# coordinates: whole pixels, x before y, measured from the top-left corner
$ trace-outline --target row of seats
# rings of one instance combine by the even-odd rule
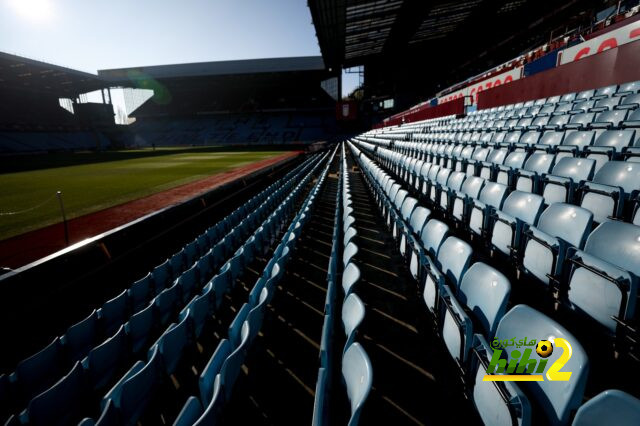
[[[638,214],[640,185],[640,168],[636,162],[632,161],[609,160],[606,153],[590,153],[587,158],[568,157],[558,153],[510,151],[506,148],[456,145],[448,145],[445,152],[436,155],[403,146],[401,142],[394,142],[391,155],[396,162],[399,174],[411,176],[412,185],[424,184],[425,179],[445,181],[453,172],[460,172],[504,185],[511,189],[516,189],[542,195],[547,205],[556,202],[566,202],[580,205],[593,211],[597,222],[602,222],[609,217],[618,218],[632,222],[640,223],[640,218]],[[387,148],[358,139],[370,152],[379,148],[383,152],[390,152]]]
[[[570,308],[587,314],[613,335],[619,329],[626,332],[630,321],[634,319],[640,263],[632,248],[640,243],[640,226],[610,221],[602,212],[612,208],[611,203],[621,199],[621,190],[612,198],[612,192],[602,191],[602,187],[583,189],[582,208],[563,203],[552,203],[545,209],[545,200],[542,196],[519,190],[509,192],[509,186],[451,170],[427,163],[421,168],[430,167],[427,177],[412,179],[406,164],[409,157],[379,146],[374,152],[383,164],[421,193],[423,197],[454,220],[474,238],[485,242],[491,250],[502,254],[544,285],[553,285]],[[586,289],[580,283],[586,266],[597,269],[590,276],[600,276],[595,282],[600,290]],[[400,193],[397,185],[392,194],[402,203],[406,194]],[[611,249],[602,242],[617,241],[617,250]],[[590,234],[593,220],[604,223]],[[640,183],[640,167],[636,177],[631,179],[636,186]],[[585,254],[597,259],[584,264]],[[623,277],[625,284],[620,286],[617,277]],[[606,299],[597,296],[601,291],[608,295]],[[618,162],[608,162],[607,166],[621,164]]]
[[[330,380],[334,369],[331,360],[336,357],[334,341],[346,341],[341,350],[341,367],[342,379],[350,407],[348,425],[357,425],[365,402],[371,389],[373,377],[372,365],[366,352],[356,340],[357,330],[365,315],[365,305],[355,291],[360,277],[360,272],[355,259],[358,249],[353,239],[357,234],[356,221],[353,215],[353,211],[348,171],[346,160],[345,145],[341,144],[340,178],[336,203],[337,207],[334,221],[333,244],[329,267],[327,299],[325,305],[325,317],[322,334],[319,373],[316,391],[312,424],[318,426],[330,424],[328,402],[330,393],[337,394]],[[341,328],[343,332],[335,331],[334,321],[340,308]],[[338,289],[338,278],[341,274],[341,290]],[[344,334],[344,338],[340,338],[336,333]]]
[[[482,419],[485,424],[523,424],[538,423],[567,424],[576,413],[573,424],[590,424],[590,412],[602,419],[602,412],[616,406],[616,421],[620,424],[634,424],[640,409],[640,401],[620,391],[606,391],[580,408],[588,373],[588,357],[580,344],[564,327],[545,315],[526,305],[515,305],[506,313],[512,285],[502,273],[481,262],[472,263],[473,250],[467,242],[453,236],[447,237],[449,230],[447,225],[435,219],[428,219],[432,211],[420,205],[418,200],[407,195],[408,191],[356,147],[349,145],[362,169],[381,211],[398,242],[400,253],[419,252],[422,294],[437,333],[455,362],[464,382],[468,384],[470,395]],[[549,381],[527,382],[521,387],[512,382],[484,382],[483,378],[493,352],[488,342],[494,339],[509,340],[514,336],[540,336],[545,339],[563,338],[572,343],[572,356],[565,369],[573,374],[570,382],[553,383]],[[560,356],[560,351],[555,351],[548,361],[552,362]],[[415,263],[417,257],[407,255],[408,262]],[[412,266],[412,273],[418,269]],[[540,413],[533,408],[540,407]]]
[[[202,308],[203,302],[189,299],[203,286],[207,297],[198,299],[210,300],[218,310],[224,294],[256,251],[264,251],[279,230],[282,217],[275,217],[273,211],[286,212],[279,207],[291,187],[305,177],[313,165],[318,163],[319,157],[315,155],[257,196],[249,204],[254,209],[243,217],[235,212],[157,268],[151,273],[91,314],[88,318],[69,328],[66,334],[35,355],[19,363],[14,373],[5,380],[3,375],[3,395],[12,396],[2,401],[13,400],[9,405],[16,408],[27,401],[30,405],[20,417],[22,422],[38,423],[32,418],[45,410],[36,410],[39,400],[47,399],[48,391],[55,392],[58,385],[72,379],[68,375],[56,382],[68,364],[74,365],[73,371],[84,370],[91,379],[90,387],[97,393],[102,391],[117,371],[120,363],[143,356],[154,330],[159,330],[180,312],[180,323],[186,326],[184,305]],[[202,310],[191,309],[189,316],[202,315]],[[114,329],[118,331],[112,337],[108,332]],[[225,236],[224,228],[233,227]],[[215,245],[209,240],[218,237]],[[209,281],[218,268],[220,272]],[[255,234],[242,243],[257,228]],[[102,336],[109,337],[101,344]],[[114,356],[115,351],[123,356]]]
[[[200,376],[200,397],[190,396],[176,420],[175,425],[209,425],[218,423],[225,406],[231,399],[234,385],[237,380],[252,343],[260,331],[265,314],[266,307],[274,296],[277,284],[283,277],[286,265],[295,248],[296,243],[303,227],[310,217],[317,196],[326,178],[333,154],[317,181],[288,227],[270,260],[250,292],[248,302],[243,304],[230,325],[228,339],[222,339]],[[285,204],[293,204],[300,196],[305,186],[313,175],[313,169],[285,200]],[[316,164],[317,168],[323,162]]]

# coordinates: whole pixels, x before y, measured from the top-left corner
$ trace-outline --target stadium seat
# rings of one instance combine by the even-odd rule
[[[553,203],[541,215],[537,225],[527,227],[523,235],[522,266],[523,272],[533,275],[541,282],[548,285],[552,279],[557,286],[563,271],[564,260],[569,247],[582,248],[592,227],[593,214],[588,210],[565,203]]]
[[[602,392],[581,406],[578,410],[572,424],[574,426],[595,426],[610,423],[621,426],[631,426],[636,425],[640,415],[640,400],[622,391],[613,389]]]
[[[516,171],[514,175],[515,181],[515,186],[516,190],[520,191],[537,193],[540,179],[544,174],[548,174],[554,165],[555,160],[555,156],[551,154],[541,153],[533,153],[527,160],[523,168]]]
[[[102,307],[98,309],[97,314],[101,324],[101,327],[105,336],[110,336],[125,322],[128,317],[128,290],[124,290],[119,295],[104,303]]]
[[[93,346],[97,339],[98,317],[97,312],[95,309],[88,317],[68,328],[64,336],[61,337],[61,342],[64,346],[67,353],[72,361],[80,360],[85,356]]]
[[[118,411],[119,411],[122,422],[126,424],[135,424],[142,415],[153,398],[157,389],[156,385],[159,381],[160,363],[160,356],[157,346],[155,346],[151,356],[147,362],[139,361],[125,374],[103,398],[101,404],[103,410],[111,399]]]
[[[152,274],[148,273],[145,277],[133,283],[128,290],[128,292],[131,308],[133,313],[137,313],[147,305],[149,301],[149,297],[151,290],[153,287],[153,281]]]
[[[159,295],[172,281],[172,275],[170,261],[168,260],[152,270],[152,274],[154,285],[154,293],[152,297]]]
[[[219,374],[223,363],[230,354],[233,349],[230,341],[226,339],[222,339],[200,375],[199,380],[200,399],[206,408],[215,396],[215,387],[219,385],[214,382],[219,381],[215,379]]]
[[[425,264],[427,256],[435,259],[442,244],[449,231],[449,227],[445,223],[435,219],[430,219],[423,228],[420,237],[420,241],[414,241],[412,256],[410,260],[410,271],[415,279],[420,280],[421,275],[420,266]]]
[[[188,321],[188,316],[185,316],[181,321],[176,324],[171,324],[147,353],[149,362],[155,356],[159,356],[161,367],[168,376],[173,374],[183,354],[184,349],[189,340]]]
[[[27,401],[49,387],[61,377],[66,364],[62,345],[59,338],[55,337],[51,343],[37,353],[19,362],[16,367],[15,372],[11,374],[9,378],[11,382],[16,384],[16,387],[20,394],[20,398]]]
[[[448,285],[453,289],[457,289],[462,278],[466,272],[470,265],[473,251],[470,245],[456,237],[448,237],[439,249],[437,258],[434,260],[427,258],[427,263],[422,267],[426,269],[424,274],[423,299],[429,311],[438,319],[439,301],[439,297],[442,287]]]
[[[488,339],[492,339],[498,323],[506,311],[511,286],[508,279],[498,271],[483,263],[477,262],[468,269],[461,281],[457,294],[447,286],[442,287],[441,300],[444,312],[444,318],[442,322],[442,337],[451,356],[462,366],[466,364],[469,351],[472,345],[474,332],[479,332]],[[474,329],[474,323],[479,325],[480,329]]]
[[[595,169],[595,160],[569,157],[559,159],[550,174],[546,174],[542,179],[542,193],[546,204],[552,204],[558,202],[572,202],[577,188],[581,181],[592,179]]]
[[[213,289],[213,293],[215,298],[215,311],[219,310],[222,304],[225,295],[231,288],[231,277],[230,264],[226,263],[222,268],[218,274],[211,281]]]
[[[600,224],[589,236],[583,250],[570,248],[567,255],[571,263],[567,293],[567,301],[570,308],[591,318],[600,325],[610,334],[615,334],[619,322],[623,323],[634,317],[638,282],[640,274],[640,227],[632,224],[615,221],[607,221]]]
[[[192,426],[200,417],[203,413],[202,405],[197,397],[190,396],[187,401],[179,413],[173,425],[174,426]]]
[[[87,409],[86,403],[88,394],[84,372],[80,362],[76,362],[70,372],[51,387],[34,398],[30,401],[26,411],[26,417],[23,422],[34,426],[43,425],[62,425],[75,423],[81,420],[83,411]]]
[[[177,282],[174,285],[162,291],[153,301],[157,311],[157,319],[161,325],[166,325],[173,314],[179,299],[179,286]]]
[[[358,267],[352,262],[345,267],[342,277],[342,286],[345,296],[345,297],[349,295],[352,290],[354,285],[359,281],[360,277],[360,271]]]
[[[150,334],[155,322],[154,304],[150,303],[147,307],[134,314],[125,325],[125,329],[130,340],[132,352],[135,354],[141,353],[146,347],[146,345],[150,338]]]
[[[589,363],[586,353],[576,338],[557,322],[526,305],[516,305],[508,311],[499,322],[495,335],[495,339],[502,340],[509,340],[513,338],[536,336],[538,340],[545,340],[563,338],[571,345],[571,357],[563,367],[563,371],[571,372],[571,380],[565,381],[552,381],[548,380],[523,382],[522,386],[528,390],[528,395],[539,403],[544,416],[539,423],[564,424],[569,422],[572,414],[579,406],[582,400],[589,369]],[[482,336],[477,336],[478,348],[476,353],[480,354],[484,353],[490,357],[493,351]],[[495,414],[495,410],[502,410],[501,418],[506,414],[504,408],[508,401],[500,398],[504,401],[500,409],[496,407],[492,409],[485,407],[479,410],[482,417],[483,411]],[[548,365],[553,364],[565,351],[555,350],[548,358]],[[481,388],[473,390],[475,396],[478,389],[491,394],[495,385],[484,384]],[[508,360],[517,351],[519,357],[522,352],[514,347],[506,350]],[[489,395],[478,395],[476,403],[480,400],[485,404]],[[476,378],[476,389],[481,380],[479,373]],[[484,367],[479,367],[478,373],[482,371]],[[524,397],[520,396],[520,404]]]
[[[640,165],[633,163],[621,161],[608,161],[602,167],[595,175],[592,182],[583,182],[579,189],[582,193],[581,206],[590,210],[594,213],[594,221],[601,223],[611,218],[617,218],[621,217],[624,204],[636,191],[640,190]]]
[[[220,385],[225,397],[224,401],[229,401],[231,397],[233,387],[241,371],[241,367],[244,362],[247,350],[247,346],[249,335],[249,324],[245,321],[242,326],[241,337],[239,343],[228,356],[222,364],[220,372]]]
[[[87,374],[88,383],[94,391],[102,390],[109,384],[115,375],[129,358],[129,344],[124,325],[122,325],[116,333],[102,343],[91,350],[87,356],[82,361],[82,365]]]
[[[501,209],[504,201],[507,195],[507,186],[499,183],[491,182],[486,182],[481,191],[478,199],[470,199],[468,203],[469,207],[467,225],[470,231],[476,235],[483,236],[488,224],[489,217],[495,209]]]
[[[360,325],[364,318],[365,314],[365,307],[361,299],[356,294],[352,292],[344,300],[342,308],[342,319],[344,330],[346,336],[345,351],[354,342],[356,335],[358,326]]]
[[[351,412],[348,424],[350,426],[356,426],[359,424],[362,410],[371,389],[373,377],[372,366],[367,354],[359,343],[355,342],[346,349],[342,357],[342,374],[346,387],[348,398],[350,402]]]
[[[493,250],[498,249],[503,255],[514,256],[519,249],[521,236],[524,226],[529,225],[535,225],[539,216],[542,211],[544,199],[541,196],[521,191],[513,191],[505,200],[501,209],[496,211],[491,217],[492,223],[491,232],[491,246]]]
[[[347,265],[351,260],[358,252],[359,251],[358,247],[354,242],[350,242],[344,249],[343,256],[343,266],[346,268]]]
[[[594,145],[586,147],[584,151],[588,158],[596,160],[595,173],[608,161],[621,159],[623,151],[632,144],[635,134],[635,130],[607,130],[600,134],[595,141]]]

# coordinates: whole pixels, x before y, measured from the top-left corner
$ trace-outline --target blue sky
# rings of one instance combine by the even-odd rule
[[[0,0],[0,51],[2,51],[94,73],[99,69],[192,62],[258,58],[321,55],[306,0]],[[352,89],[354,84],[352,74],[345,83],[345,91]]]

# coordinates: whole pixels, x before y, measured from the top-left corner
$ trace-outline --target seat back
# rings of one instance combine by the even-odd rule
[[[570,419],[572,412],[578,408],[582,400],[588,373],[589,365],[586,353],[576,338],[557,322],[526,305],[517,305],[504,315],[498,326],[495,337],[500,340],[522,339],[526,337],[530,339],[553,341],[558,338],[564,338],[571,346],[571,356],[564,366],[562,371],[571,372],[570,381],[552,381],[548,380],[527,382],[523,382],[523,386],[527,386],[531,395],[539,402],[549,423],[554,424],[566,424]],[[565,351],[558,347],[554,347],[552,354],[547,359],[547,370]],[[508,359],[516,355],[515,351],[522,355],[523,350],[510,345],[506,350]],[[535,359],[536,355],[533,354],[529,357]]]
[[[458,299],[472,311],[482,328],[481,333],[491,340],[500,320],[505,313],[510,294],[511,286],[509,281],[502,273],[482,262],[476,262],[468,269],[461,280],[458,295]]]
[[[430,210],[421,206],[419,206],[414,209],[409,222],[412,231],[418,235],[420,235],[425,224],[431,214]]]
[[[470,264],[473,250],[469,244],[456,237],[448,237],[439,249],[437,259],[442,272],[450,283],[457,287]]]
[[[483,187],[485,182],[483,178],[475,176],[467,177],[461,187],[461,192],[467,195],[472,198],[478,198],[479,194]]]
[[[358,267],[351,261],[345,268],[343,272],[342,279],[342,285],[344,292],[345,296],[349,294],[354,286],[360,278],[360,271]]]
[[[524,166],[524,170],[534,172],[539,174],[548,173],[551,169],[554,164],[555,156],[551,154],[541,153],[533,153],[526,162]]]
[[[343,303],[342,310],[342,319],[346,340],[345,348],[348,348],[354,340],[357,329],[364,318],[365,314],[365,307],[363,301],[353,292],[347,296]]]
[[[436,257],[443,242],[450,228],[444,223],[435,219],[430,219],[422,230],[421,239],[424,248],[430,256],[434,258]]]
[[[622,188],[625,193],[629,194],[640,189],[640,164],[621,161],[609,161],[594,175],[593,182],[595,183]]]
[[[536,227],[550,236],[560,238],[566,241],[577,248],[582,248],[591,229],[593,220],[593,214],[589,210],[566,203],[554,203],[543,211]]]
[[[520,191],[512,191],[506,199],[502,207],[501,211],[515,218],[517,218],[529,224],[535,224],[537,219],[541,212],[544,202],[544,198],[538,195]]]
[[[507,186],[499,183],[493,182],[487,182],[480,193],[479,200],[483,203],[494,207],[500,209],[502,206],[507,193]]]
[[[592,178],[595,168],[595,160],[581,158],[565,157],[558,160],[553,169],[551,174],[563,177],[570,178],[577,183],[583,180],[588,180]]]
[[[601,425],[610,423],[619,426],[632,426],[637,425],[640,414],[640,400],[626,393],[619,390],[612,389],[604,391],[591,399],[579,408],[573,421],[572,426],[580,426]]]
[[[355,342],[348,347],[344,353],[342,359],[342,373],[351,407],[351,416],[348,423],[349,426],[354,426],[358,425],[362,409],[371,389],[373,376],[372,367],[371,363],[367,354],[359,343]]]

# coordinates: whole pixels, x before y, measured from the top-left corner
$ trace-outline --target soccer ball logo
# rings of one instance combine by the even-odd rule
[[[536,352],[539,356],[543,358],[547,358],[552,354],[553,350],[553,346],[551,342],[547,340],[542,340],[537,343],[536,348]]]

